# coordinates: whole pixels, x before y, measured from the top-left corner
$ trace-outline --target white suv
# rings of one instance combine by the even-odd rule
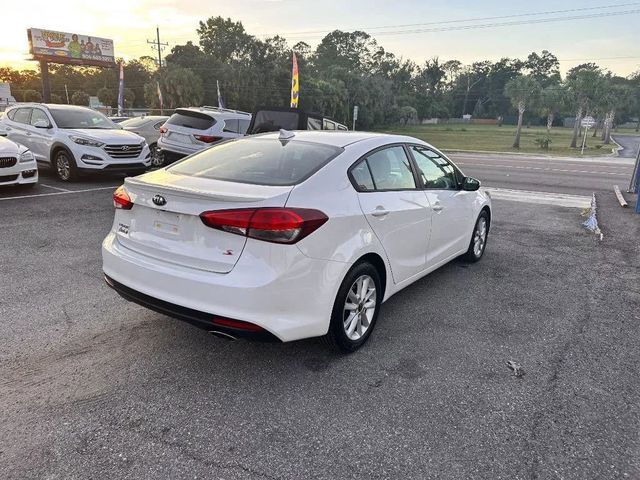
[[[206,106],[198,108],[178,108],[160,130],[161,136],[157,144],[164,158],[165,163],[171,163],[185,156],[195,153],[221,141],[244,136],[249,126],[251,119],[251,113]]]
[[[135,174],[144,172],[151,164],[150,151],[144,139],[137,134],[123,130],[102,114],[87,107],[46,104],[19,104],[9,109],[0,121],[0,129],[5,131],[10,139],[28,148],[33,154],[36,160],[50,165],[58,177],[64,181],[74,180],[82,172],[129,172]]]

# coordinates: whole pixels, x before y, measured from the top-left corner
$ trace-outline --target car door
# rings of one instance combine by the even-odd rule
[[[431,224],[431,235],[429,248],[427,254],[427,267],[438,264],[467,249],[470,239],[474,195],[473,192],[462,191],[461,186],[463,177],[459,170],[440,153],[424,146],[418,145],[410,145],[409,150],[415,162],[418,172],[418,176],[433,212]]]
[[[390,263],[394,283],[400,283],[423,271],[426,263],[426,255],[430,232],[430,208],[424,192],[417,188],[415,175],[404,145],[392,145],[375,150],[362,159],[350,169],[351,180],[358,191],[358,196],[361,208],[369,224],[382,245]]]
[[[45,111],[39,108],[33,108],[30,119],[30,125],[26,129],[27,140],[28,146],[34,155],[37,161],[43,161],[48,162],[53,140],[53,128],[47,128],[39,127],[35,126],[45,124],[51,126],[51,120]]]
[[[28,107],[21,107],[9,112],[6,128],[9,139],[24,146],[29,147],[28,142],[29,138],[27,135],[27,128],[29,124],[32,108]]]

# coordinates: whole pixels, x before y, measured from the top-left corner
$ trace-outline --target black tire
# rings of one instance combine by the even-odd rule
[[[149,146],[151,154],[151,164],[150,168],[161,168],[165,164],[163,152],[159,150],[156,143],[154,143]]]
[[[356,265],[348,272],[343,281],[337,294],[333,309],[328,333],[324,337],[325,341],[333,348],[341,352],[348,353],[355,352],[367,341],[375,326],[383,296],[383,290],[379,273],[374,266],[367,262],[363,262]],[[358,307],[351,312],[357,317],[347,324],[351,315],[347,313],[347,298],[352,299],[357,291],[357,282],[362,279],[367,279],[369,284],[364,290],[364,298],[357,303],[348,303]],[[373,280],[375,298],[373,310],[365,307],[372,302],[365,301],[367,294],[371,295],[370,284]],[[347,331],[349,326],[353,326],[352,322],[356,322],[355,330],[350,335],[357,335],[359,329],[365,328],[362,333],[359,338],[350,338]],[[362,323],[368,323],[368,326],[364,327]]]
[[[58,179],[65,182],[69,182],[77,180],[79,173],[73,156],[66,150],[62,149],[57,151],[54,157],[52,165],[53,170]]]
[[[486,245],[488,240],[489,229],[490,225],[489,216],[486,210],[483,210],[480,214],[475,224],[468,250],[462,258],[466,261],[472,263],[478,262],[482,257],[486,249]],[[484,224],[484,235],[482,232],[483,226]]]

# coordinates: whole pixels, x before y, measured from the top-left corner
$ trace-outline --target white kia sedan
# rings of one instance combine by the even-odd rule
[[[241,336],[286,341],[323,336],[339,350],[352,352],[366,342],[374,327],[382,301],[460,255],[472,263],[483,257],[491,220],[491,200],[475,178],[467,177],[436,148],[412,137],[355,132],[280,132],[229,141],[191,156],[166,168],[128,179],[114,192],[115,217],[112,230],[103,242],[103,269],[107,283],[125,298],[165,314],[185,320],[218,335],[233,338]]]

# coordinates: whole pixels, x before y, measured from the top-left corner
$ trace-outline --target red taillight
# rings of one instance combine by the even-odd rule
[[[275,243],[292,244],[306,237],[328,221],[328,217],[323,213],[317,210],[300,208],[256,208],[254,209],[241,209],[204,212],[200,216],[203,223],[209,227],[256,239]]]
[[[259,332],[263,331],[263,328],[257,325],[247,322],[234,320],[223,318],[218,317],[214,317],[211,323],[224,327],[228,327],[249,332]]]
[[[206,143],[213,143],[222,139],[221,137],[212,136],[208,135],[194,135],[195,139]]]
[[[119,209],[130,210],[134,205],[129,196],[127,192],[125,191],[124,186],[120,186],[114,191],[113,196],[113,203],[115,208]]]
[[[163,126],[162,128],[161,126],[159,130],[160,134],[164,135],[168,131],[166,127]]]

